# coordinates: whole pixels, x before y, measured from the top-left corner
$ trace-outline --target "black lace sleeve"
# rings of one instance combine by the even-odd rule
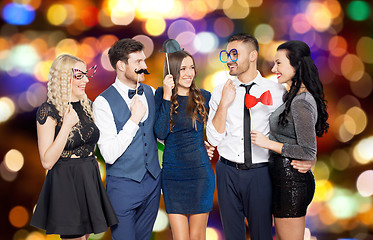
[[[60,117],[57,110],[52,104],[45,102],[38,108],[36,115],[36,119],[39,123],[39,124],[43,125],[46,121],[48,117],[49,116],[58,121],[60,120]]]

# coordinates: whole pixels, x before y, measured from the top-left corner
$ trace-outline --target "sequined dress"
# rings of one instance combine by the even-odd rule
[[[304,92],[295,96],[291,104],[290,111],[287,117],[288,123],[286,126],[278,126],[279,115],[285,110],[285,103],[278,108],[270,117],[270,139],[279,142],[284,143],[282,150],[282,155],[272,152],[270,153],[269,167],[272,183],[273,190],[272,199],[272,210],[275,217],[282,218],[302,217],[306,215],[307,208],[312,200],[315,189],[315,182],[313,174],[311,170],[306,173],[300,173],[290,165],[292,159],[309,160],[315,160],[317,151],[315,126],[317,119],[317,106],[313,97],[310,93]]]
[[[177,96],[178,105],[177,114],[173,115],[174,126],[171,133],[169,132],[170,124],[170,108],[171,102],[163,99],[163,88],[158,88],[155,95],[156,109],[156,116],[155,131],[157,138],[164,139],[165,149],[164,149],[161,180],[164,200],[167,213],[184,214],[194,214],[205,213],[211,211],[213,206],[213,198],[215,187],[215,176],[204,143],[203,136],[204,124],[197,120],[197,131],[193,128],[192,119],[188,114],[186,109],[188,96]],[[205,107],[208,109],[211,93],[201,89],[201,93],[205,100]]]
[[[73,102],[72,105],[79,117],[80,122],[76,130],[73,131],[73,137],[68,139],[60,158],[48,172],[39,197],[35,211],[30,224],[35,227],[46,230],[46,234],[75,235],[83,235],[91,233],[98,233],[107,231],[109,226],[115,225],[118,221],[101,180],[100,174],[97,162],[93,154],[95,145],[99,137],[99,131],[93,121],[84,111],[80,102]],[[38,108],[36,119],[43,126],[49,116],[56,121],[55,134],[55,139],[62,126],[62,120],[53,104],[46,102]]]

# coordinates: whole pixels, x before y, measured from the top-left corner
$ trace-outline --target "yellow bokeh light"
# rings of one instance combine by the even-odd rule
[[[56,46],[56,50],[55,48],[56,54],[57,56],[61,54],[66,53],[76,56],[78,52],[78,45],[77,41],[73,39],[68,38],[61,40]]]
[[[145,23],[145,29],[147,33],[153,36],[158,36],[162,34],[165,31],[166,27],[166,23],[164,19],[160,17],[156,18],[152,18],[148,19]]]
[[[9,221],[13,227],[19,228],[24,227],[27,223],[29,219],[29,215],[27,210],[22,206],[16,206],[11,209],[9,213]]]
[[[223,10],[226,16],[232,19],[242,19],[246,18],[249,14],[250,12],[250,8],[247,2],[243,1],[244,0],[238,1],[228,0],[224,0],[223,5]]]
[[[347,169],[351,161],[351,159],[348,153],[343,149],[338,149],[334,151],[333,151],[330,157],[330,162],[333,168],[342,171],[346,169]]]
[[[365,69],[364,64],[359,57],[353,54],[348,54],[343,58],[340,68],[341,66],[341,71],[344,77],[349,80],[352,81],[357,81],[361,79],[364,74]]]
[[[267,44],[262,45],[261,43],[259,46],[259,50],[260,48],[259,55],[261,55],[266,61],[270,62],[272,62],[274,61],[274,57],[277,50],[277,47],[281,44],[285,42],[283,41],[278,41],[274,42],[271,42]]]
[[[24,163],[24,158],[21,152],[15,149],[12,149],[6,153],[4,157],[4,161],[5,165],[8,170],[13,172],[17,172],[23,167]]]
[[[339,17],[342,11],[342,8],[340,4],[337,0],[327,0],[322,3],[326,6],[330,13],[332,18],[336,18]]]
[[[348,111],[351,107],[358,106],[356,107],[361,107],[360,101],[355,97],[351,95],[344,95],[338,102],[337,107],[338,111],[343,113]]]
[[[362,109],[358,107],[352,107],[346,112],[346,116],[349,116],[354,122],[354,131],[350,132],[353,133],[355,135],[359,134],[364,131],[367,125],[368,121],[367,116],[363,109]],[[348,128],[347,130],[349,130]]]
[[[329,168],[324,161],[320,161],[320,158],[319,161],[317,161],[315,165],[314,170],[315,179],[320,180],[328,180],[330,175],[330,170]]]
[[[168,218],[166,213],[163,209],[159,209],[158,212],[155,223],[154,224],[153,231],[158,232],[164,231],[167,227],[169,224]]]
[[[111,13],[111,19],[114,24],[119,25],[129,25],[134,20],[135,16],[135,10],[133,9],[128,8],[126,9],[118,8],[114,8]]]
[[[358,81],[354,82],[350,81],[350,86],[351,90],[354,94],[360,98],[365,98],[369,96],[372,92],[373,88],[373,83],[372,78],[369,74],[365,72],[362,78]]]
[[[220,84],[224,84],[227,80],[227,77],[231,79],[234,79],[234,77],[230,76],[225,70],[221,70],[207,76],[203,81],[203,89],[207,89],[206,90],[211,92],[216,86]]]
[[[99,12],[98,17],[98,21],[101,26],[104,27],[108,28],[114,26],[113,22],[111,20],[111,16],[106,14],[105,10],[103,9],[102,8]]]
[[[259,43],[264,44],[266,44],[272,41],[274,37],[274,31],[272,27],[270,25],[266,24],[260,24],[255,28],[254,33],[254,35],[257,39]]]
[[[353,119],[343,114],[339,116],[335,119],[334,126],[332,129],[336,135],[336,138],[341,142],[346,142],[352,139],[354,135],[349,131],[346,128],[346,124],[351,129],[355,123],[354,123]]]
[[[333,186],[331,182],[327,180],[318,180],[316,176],[316,186],[315,193],[313,201],[318,202],[324,202],[330,199],[333,195]]]
[[[7,97],[1,97],[0,100],[0,123],[7,121],[15,112],[15,106],[14,101]]]
[[[195,0],[188,2],[185,9],[186,9],[187,16],[193,20],[198,20],[204,18],[204,17],[207,13],[207,7],[204,1],[200,0]]]
[[[48,78],[49,70],[51,66],[53,61],[41,61],[36,65],[34,70],[34,74],[37,80],[41,82],[47,82],[48,80]]]
[[[206,232],[206,240],[218,240],[219,238],[218,230],[215,229],[210,227],[207,227]]]
[[[40,232],[35,231],[35,232],[30,233],[25,240],[46,240],[46,238],[45,234],[43,234]]]
[[[250,7],[260,7],[262,5],[263,1],[264,0],[248,0],[248,3]]]
[[[50,6],[47,12],[47,18],[49,22],[53,25],[57,25],[55,26],[61,25],[64,23],[67,18],[67,11],[63,4],[54,4]]]
[[[308,6],[306,12],[306,14],[308,21],[313,27],[316,31],[323,32],[327,30],[331,25],[332,21],[332,17],[330,12],[328,8],[324,5],[322,3],[316,2],[311,2]]]
[[[371,64],[373,63],[373,39],[369,37],[361,37],[358,42],[356,46],[356,51],[358,56],[365,62]]]
[[[360,164],[367,164],[371,161],[373,161],[373,153],[372,149],[373,143],[373,136],[366,138],[359,141],[357,145],[354,147],[353,152],[353,156],[357,163],[358,162]]]

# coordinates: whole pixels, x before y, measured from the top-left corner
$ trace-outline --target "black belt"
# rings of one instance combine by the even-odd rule
[[[237,169],[242,170],[246,170],[251,169],[264,167],[268,166],[268,162],[259,163],[251,164],[250,167],[247,166],[243,163],[238,163],[230,161],[221,156],[220,157],[220,161],[225,164],[229,166],[234,167]]]

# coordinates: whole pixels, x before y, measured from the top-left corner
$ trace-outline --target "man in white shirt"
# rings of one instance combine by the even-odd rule
[[[155,115],[154,88],[141,83],[144,79],[144,73],[138,74],[134,71],[146,70],[145,57],[143,50],[144,45],[134,39],[123,39],[116,42],[109,50],[110,61],[117,74],[115,81],[112,85],[96,98],[93,104],[93,112],[96,124],[100,131],[98,146],[106,163],[107,175],[107,192],[120,223],[110,228],[114,240],[127,240],[150,239],[153,227],[158,211],[160,199],[160,174],[161,170],[159,165],[156,138],[153,131]]]
[[[235,240],[246,239],[245,217],[247,219],[251,240],[272,240],[272,227],[271,198],[272,192],[271,181],[268,170],[268,150],[251,144],[250,131],[255,130],[267,135],[269,131],[269,117],[273,111],[283,103],[282,98],[285,88],[281,85],[263,78],[257,68],[257,61],[259,48],[257,40],[249,34],[234,34],[229,38],[226,52],[227,56],[227,64],[230,75],[237,77],[233,80],[229,80],[224,84],[218,86],[214,89],[210,102],[210,109],[207,127],[207,138],[212,145],[217,147],[220,157],[216,167],[218,198],[220,214],[226,240]],[[245,94],[249,94],[258,98],[269,89],[272,96],[273,105],[257,104],[248,110],[245,105]],[[300,171],[308,170],[313,166],[312,162],[298,162]]]

